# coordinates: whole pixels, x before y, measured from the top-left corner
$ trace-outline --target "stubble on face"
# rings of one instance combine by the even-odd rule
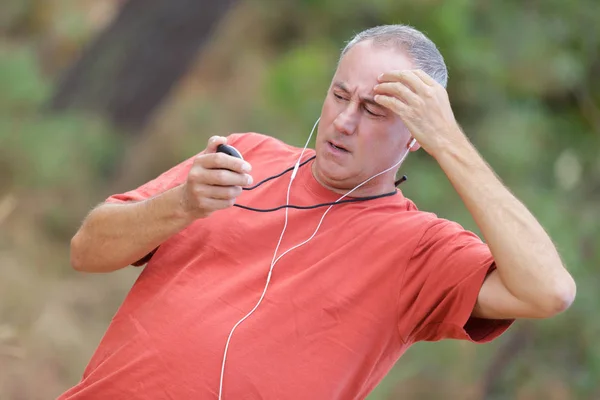
[[[394,165],[400,158],[404,142],[408,141],[410,134],[398,116],[373,101],[373,87],[378,83],[377,79],[380,74],[393,70],[413,69],[412,61],[402,52],[394,48],[377,46],[367,41],[356,45],[348,51],[339,64],[324,102],[316,140],[317,159],[313,165],[313,174],[319,183],[330,190],[339,193],[345,193],[370,177]],[[355,192],[353,196],[371,195],[385,193],[395,188],[394,183],[395,171],[391,171],[373,180]]]

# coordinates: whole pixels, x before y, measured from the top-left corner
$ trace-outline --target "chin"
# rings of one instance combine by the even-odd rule
[[[340,189],[346,189],[346,186],[350,185],[348,182],[352,175],[348,168],[325,158],[323,158],[315,163],[317,177],[320,183]]]

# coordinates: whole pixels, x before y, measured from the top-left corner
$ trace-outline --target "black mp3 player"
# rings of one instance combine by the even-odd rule
[[[243,158],[240,152],[232,146],[224,144],[222,144],[217,147],[217,152],[225,153],[225,154],[242,159],[243,161]]]

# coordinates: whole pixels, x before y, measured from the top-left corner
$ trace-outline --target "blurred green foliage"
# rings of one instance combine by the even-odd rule
[[[536,398],[577,399],[600,398],[600,319],[595,318],[600,300],[600,249],[600,156],[600,2],[594,0],[564,1],[437,1],[343,0],[286,2],[252,0],[243,5],[253,13],[239,13],[233,21],[263,33],[244,43],[247,54],[230,55],[244,73],[259,80],[259,84],[241,92],[226,78],[218,88],[175,94],[152,130],[166,132],[175,150],[167,154],[172,164],[202,149],[208,135],[254,130],[269,134],[302,146],[319,112],[342,46],[354,33],[375,24],[408,23],[425,32],[436,42],[446,59],[450,74],[448,91],[459,123],[503,181],[534,213],[551,235],[578,284],[578,297],[569,311],[553,319],[517,324],[512,330],[529,329],[520,351],[510,355],[507,367],[494,370],[492,366],[512,337],[512,331],[491,345],[479,346],[454,342],[419,344],[409,351],[370,398],[474,398],[485,374],[495,373],[486,399]],[[72,232],[88,207],[102,200],[128,147],[141,145],[124,141],[120,133],[92,115],[50,115],[43,106],[57,83],[58,73],[43,73],[40,47],[45,30],[31,29],[26,36],[20,28],[27,17],[13,6],[0,20],[6,38],[0,39],[0,166],[0,197],[11,191],[39,195],[40,202],[57,195],[65,201],[46,210],[46,221],[60,231]],[[476,225],[438,166],[427,154],[420,152],[408,158],[402,171],[410,178],[400,188],[422,208],[455,220],[478,233]],[[157,163],[137,175],[137,184],[154,177]],[[60,39],[65,21],[43,25]],[[86,38],[93,34],[79,21],[76,28]],[[78,42],[70,30],[63,40]],[[73,362],[85,363],[90,354],[85,354]],[[72,384],[77,377],[70,375],[63,385]],[[70,3],[52,2],[57,10]],[[97,332],[90,339],[93,345],[102,332]],[[69,11],[69,25],[78,13]],[[103,309],[101,300],[91,310]],[[245,37],[230,39],[243,42]]]
[[[41,75],[35,55],[32,49],[25,47],[1,49],[0,66],[0,147],[4,156],[10,158],[17,174],[15,181],[19,186],[30,187],[52,187],[66,181],[69,185],[78,184],[83,185],[107,175],[120,153],[118,149],[119,137],[114,130],[97,117],[86,115],[52,115],[44,112],[44,103],[53,87]]]

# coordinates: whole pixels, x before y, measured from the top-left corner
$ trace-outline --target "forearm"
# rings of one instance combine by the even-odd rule
[[[88,272],[110,272],[124,267],[139,260],[158,246],[167,239],[187,226],[193,221],[183,210],[180,204],[180,186],[145,201],[122,204],[104,204],[93,210],[85,220],[81,227],[71,242],[71,265],[78,270]]]
[[[466,138],[446,147],[434,156],[446,174],[476,222],[492,252],[497,268],[498,273],[504,285],[514,297],[541,310],[552,313],[568,306],[574,294],[574,282],[563,266],[559,255],[553,243],[540,224],[521,202],[512,195]]]

